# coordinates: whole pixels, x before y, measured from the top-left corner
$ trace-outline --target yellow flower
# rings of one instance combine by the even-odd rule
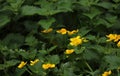
[[[72,54],[74,51],[74,49],[67,49],[65,52],[65,54]]]
[[[28,62],[21,61],[21,62],[18,66],[18,68],[23,68],[27,63]]]
[[[54,29],[50,28],[49,29],[41,31],[43,33],[47,33],[52,32],[52,30]]]
[[[77,30],[69,31],[68,30],[68,35],[70,35],[74,34],[78,32],[78,28]]]
[[[116,42],[120,40],[120,35],[117,35],[116,39],[113,41]]]
[[[70,45],[75,46],[80,45],[78,44],[82,44],[82,38],[81,40],[80,36],[76,36],[78,37],[70,38],[71,43],[70,41]]]
[[[66,32],[68,31],[64,28],[59,29],[61,30],[57,30],[57,33],[64,34],[68,33]]]
[[[120,40],[117,44],[118,47],[120,47]]]
[[[30,61],[30,65],[32,66],[36,64],[38,61],[39,63],[39,59],[35,59],[34,61]]]
[[[111,73],[111,70],[107,72],[105,72],[101,75],[103,76],[107,76],[111,75],[112,71]]]
[[[42,68],[46,70],[47,69],[56,67],[55,66],[55,64],[54,64],[46,63],[48,64],[44,64],[43,63]]]
[[[117,35],[117,34],[110,34],[105,36],[109,38],[107,41],[112,41],[113,39],[115,43],[117,40],[116,41]]]

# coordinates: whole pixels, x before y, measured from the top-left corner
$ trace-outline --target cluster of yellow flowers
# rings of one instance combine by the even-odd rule
[[[46,70],[50,68],[54,68],[55,66],[55,64],[47,63],[45,64],[44,65],[43,63],[42,68]]]
[[[103,76],[107,76],[111,75],[112,71],[111,73],[111,69],[110,71],[106,71],[101,75]]]
[[[63,34],[63,35],[68,33],[68,35],[70,35],[74,34],[78,32],[78,30],[74,30],[70,31],[64,28],[60,28],[62,29],[55,31],[58,33]]]
[[[73,46],[77,46],[83,43],[83,42],[87,42],[89,41],[84,38],[79,37],[81,36],[75,36],[77,37],[70,38],[70,45]],[[71,54],[76,50],[72,49],[66,49],[65,52],[65,54]]]
[[[19,67],[20,69],[24,67],[27,63],[28,62],[20,61],[22,62],[18,65],[18,69]],[[36,64],[38,61],[39,63],[39,59],[35,59],[34,61],[30,61],[30,65],[32,66]]]
[[[110,34],[105,36],[110,39],[106,40],[108,41],[112,41],[117,42],[117,46],[120,47],[120,40],[119,42],[120,39],[120,35],[118,34]]]

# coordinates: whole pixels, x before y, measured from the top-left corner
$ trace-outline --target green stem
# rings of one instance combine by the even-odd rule
[[[91,72],[93,72],[93,70],[87,62],[85,60],[85,63]]]
[[[30,74],[31,75],[32,75],[32,71],[31,73],[28,69],[26,69]]]

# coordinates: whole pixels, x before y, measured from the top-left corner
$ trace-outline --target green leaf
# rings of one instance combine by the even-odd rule
[[[54,18],[50,18],[46,20],[41,20],[37,23],[40,25],[41,25],[41,27],[45,28],[43,29],[48,29],[52,24],[53,22],[54,24],[55,20]]]
[[[105,60],[108,64],[109,62],[109,69],[117,69],[120,65],[120,57],[114,56],[105,56]]]
[[[9,67],[14,66],[20,62],[21,61],[15,60],[9,60],[11,61],[6,61],[5,63],[6,67]]]
[[[16,48],[21,46],[24,42],[24,37],[22,35],[18,34],[11,34],[13,33],[9,34],[5,37],[3,41],[5,45],[9,45],[7,46],[11,48]],[[12,46],[11,44],[12,42]]]
[[[15,73],[16,76],[22,76],[22,75],[26,70],[26,68],[21,68],[23,69],[16,68]]]
[[[38,14],[39,11],[41,11],[41,9],[37,7],[33,6],[26,6],[28,5],[22,7],[22,15],[31,15]]]
[[[0,70],[4,70],[6,67],[6,65],[4,64],[0,64]]]
[[[51,55],[53,56],[49,56],[48,59],[49,62],[54,64],[58,64],[60,61],[59,56],[57,55]]]
[[[85,47],[81,47],[80,49],[75,49],[75,53],[78,54],[83,53],[83,52],[85,49]]]
[[[31,35],[32,36],[27,36],[25,40],[26,44],[30,46],[36,46],[38,42],[38,41],[35,37]]]
[[[91,50],[85,50],[83,54],[83,57],[87,60],[91,60],[100,58],[99,57],[99,56],[95,51]]]
[[[57,46],[54,46],[50,48],[46,51],[49,53],[54,50]]]
[[[101,2],[97,4],[97,5],[106,9],[111,9],[113,6],[113,4],[109,2],[104,2],[106,1],[102,2]]]
[[[100,15],[102,12],[96,8],[91,8],[90,12],[83,13],[83,14],[91,19],[92,19],[98,15]],[[94,12],[93,13],[93,11],[94,11]]]
[[[37,53],[37,51],[35,50],[30,50],[29,55],[29,59],[34,59]]]
[[[0,28],[4,26],[9,22],[10,22],[10,18],[8,16],[4,15],[0,15],[0,19],[1,17],[0,22]]]

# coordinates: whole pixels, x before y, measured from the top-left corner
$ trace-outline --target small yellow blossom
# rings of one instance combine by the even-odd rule
[[[74,51],[74,49],[67,49],[65,52],[65,54],[72,54]]]
[[[78,28],[77,30],[69,31],[68,30],[68,35],[70,35],[74,34],[78,32]]]
[[[78,37],[70,38],[71,43],[70,41],[70,45],[75,46],[80,45],[78,44],[82,44],[82,38],[81,40],[80,36],[76,36]]]
[[[54,29],[50,28],[49,29],[41,31],[43,33],[47,33],[52,32],[52,30]]]
[[[116,39],[113,41],[116,42],[120,40],[120,35],[117,35]]]
[[[120,47],[120,40],[117,44],[118,47]]]
[[[21,61],[21,62],[18,66],[18,68],[23,68],[27,63],[28,62]]]
[[[61,30],[57,30],[57,33],[63,34],[63,35],[67,33],[67,30],[64,28],[59,29]]]
[[[35,59],[34,61],[30,61],[30,65],[32,66],[36,64],[38,61],[39,63],[39,59]]]
[[[115,43],[117,41],[116,37],[117,39],[117,34],[110,34],[105,36],[109,38],[107,41],[112,41],[113,39]]]
[[[44,64],[43,63],[42,68],[46,70],[50,68],[54,68],[55,66],[55,64],[54,64],[46,63],[48,64]]]
[[[107,76],[111,75],[112,71],[111,73],[111,70],[107,72],[105,72],[101,75],[103,76]]]

